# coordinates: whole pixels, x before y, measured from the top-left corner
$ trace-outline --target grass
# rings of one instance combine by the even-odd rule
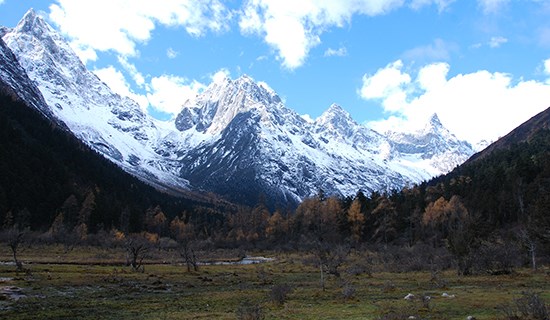
[[[393,273],[383,272],[353,276],[343,273],[341,278],[329,277],[324,292],[320,287],[318,269],[302,264],[300,255],[275,255],[275,261],[259,265],[221,265],[201,266],[199,272],[187,272],[184,266],[174,264],[177,255],[157,253],[141,274],[132,271],[120,263],[125,259],[122,249],[77,248],[65,253],[61,247],[49,246],[29,249],[21,253],[21,257],[29,271],[17,273],[12,265],[0,265],[0,319],[237,319],[238,311],[258,307],[265,319],[397,319],[406,319],[410,316],[425,319],[465,319],[469,314],[479,319],[497,319],[502,316],[497,307],[518,297],[522,291],[533,290],[539,292],[546,302],[550,301],[550,277],[544,272],[534,273],[523,269],[514,275],[458,277],[453,270],[438,275],[445,285],[436,285],[428,272]],[[289,285],[292,290],[281,305],[270,298],[271,288],[275,285]],[[16,301],[1,292],[7,287],[20,288],[25,297]],[[417,296],[428,295],[433,298],[426,304],[419,299],[408,301],[403,299],[409,292]],[[353,297],[345,297],[342,290],[345,286],[354,288]],[[0,261],[9,261],[8,251],[0,256]],[[441,296],[444,292],[455,295],[455,299]]]

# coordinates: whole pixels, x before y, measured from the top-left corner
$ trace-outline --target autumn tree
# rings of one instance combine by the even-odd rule
[[[362,205],[360,200],[357,197],[352,203],[348,211],[347,215],[347,219],[349,223],[351,231],[352,240],[355,244],[359,243],[362,239],[365,221],[365,217],[362,211]]]
[[[276,210],[274,214],[268,219],[266,229],[265,231],[266,237],[271,243],[274,243],[282,240],[285,238],[288,231],[288,221],[284,218],[279,210]]]
[[[77,237],[81,240],[86,240],[88,232],[88,227],[90,222],[90,218],[96,207],[96,197],[94,191],[90,190],[86,195],[84,200],[78,213],[78,217],[76,225],[74,231]]]
[[[394,205],[390,199],[386,196],[382,196],[378,199],[378,203],[376,207],[372,212],[372,215],[374,219],[374,225],[375,229],[372,237],[377,241],[381,241],[385,244],[387,244],[397,236],[397,212]]]
[[[458,271],[459,275],[470,275],[473,263],[471,253],[476,247],[478,243],[478,238],[475,232],[474,226],[475,222],[465,206],[463,204],[459,196],[453,195],[444,208],[444,218],[442,222],[446,236],[447,247],[457,260],[458,266]]]

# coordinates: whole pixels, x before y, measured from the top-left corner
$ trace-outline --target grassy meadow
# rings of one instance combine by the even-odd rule
[[[469,315],[479,319],[505,319],[525,292],[536,292],[546,302],[550,301],[550,277],[545,269],[535,273],[524,268],[511,275],[458,277],[453,270],[438,272],[408,272],[404,273],[374,272],[359,268],[361,256],[352,254],[340,268],[341,276],[325,275],[325,290],[321,288],[319,269],[305,262],[304,254],[286,254],[267,252],[250,254],[276,258],[272,262],[249,265],[202,265],[197,272],[188,272],[186,267],[178,263],[178,257],[175,253],[155,250],[151,251],[143,272],[135,272],[125,265],[124,251],[120,249],[102,249],[90,247],[80,247],[67,251],[61,246],[49,246],[29,247],[19,254],[26,270],[17,272],[14,264],[0,263],[0,319],[272,319],[466,319]],[[235,252],[212,253],[212,259],[234,259]],[[8,249],[4,244],[0,257],[0,261],[7,262],[11,260]],[[409,292],[416,297],[410,300],[403,299]]]

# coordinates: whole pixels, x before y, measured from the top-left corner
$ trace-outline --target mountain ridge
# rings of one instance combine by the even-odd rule
[[[323,190],[328,194],[347,196],[358,192],[387,191],[422,181],[451,169],[457,164],[467,159],[473,152],[470,145],[449,133],[438,120],[432,127],[439,127],[425,135],[385,136],[355,122],[343,108],[334,104],[312,123],[285,106],[281,98],[270,88],[245,75],[233,80],[226,77],[212,82],[203,92],[183,103],[181,112],[170,122],[161,122],[144,113],[136,102],[115,93],[93,73],[88,71],[63,38],[33,11],[29,11],[14,29],[6,29],[2,38],[13,53],[24,72],[38,88],[46,103],[37,107],[52,114],[58,123],[66,125],[75,136],[128,172],[157,188],[176,193],[181,191],[196,190],[219,193],[231,200],[252,204],[262,195],[266,195],[271,206],[283,206],[296,203]],[[413,150],[411,144],[424,141],[424,149]],[[445,166],[436,166],[440,162],[450,163]]]

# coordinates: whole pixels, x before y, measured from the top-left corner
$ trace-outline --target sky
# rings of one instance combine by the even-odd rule
[[[67,39],[83,62],[116,92],[135,99],[145,111],[158,119],[167,120],[177,115],[185,101],[203,90],[216,78],[228,76],[234,79],[245,74],[268,85],[280,95],[287,107],[315,119],[333,103],[341,105],[358,122],[382,132],[389,130],[409,130],[422,127],[433,113],[437,113],[443,125],[460,138],[475,144],[482,140],[494,141],[550,105],[550,0],[214,0],[102,0],[90,1],[68,0],[0,0],[0,25],[13,28],[31,6]]]

